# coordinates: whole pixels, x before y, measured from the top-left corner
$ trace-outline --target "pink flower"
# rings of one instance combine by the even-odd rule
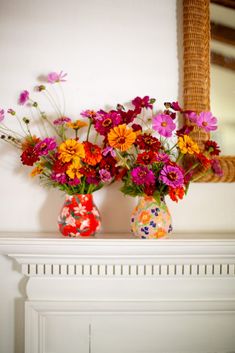
[[[61,117],[53,121],[53,124],[57,126],[60,125],[62,125],[68,122],[71,122],[71,119],[67,117]]]
[[[95,123],[94,126],[97,132],[101,134],[100,135],[106,136],[111,129],[112,128],[120,124],[121,122],[121,118],[119,113],[113,112],[105,113],[107,112],[100,112],[100,115],[95,119]]]
[[[55,138],[51,138],[49,137],[39,142],[35,145],[35,150],[39,156],[43,156],[48,154],[49,152],[50,151],[55,149],[56,147],[56,143]]]
[[[116,153],[114,149],[112,147],[108,146],[102,151],[102,155],[105,156],[107,156],[109,154],[113,157],[115,158],[116,157]]]
[[[158,154],[157,155],[156,160],[159,162],[166,163],[170,161],[170,158],[168,154],[164,153],[160,153]]]
[[[28,101],[29,97],[29,92],[27,90],[23,90],[25,91],[21,92],[19,97],[18,102],[20,105],[23,105]]]
[[[153,129],[158,132],[161,136],[167,137],[171,137],[172,136],[172,132],[176,127],[176,126],[172,119],[169,115],[165,114],[159,114],[153,118]]]
[[[155,184],[156,179],[154,173],[146,167],[144,166],[140,166],[135,168],[131,171],[131,176],[134,183],[138,185],[151,185]]]
[[[81,180],[77,178],[72,179],[74,180],[69,180],[68,184],[72,186],[76,186],[80,184],[81,182]]]
[[[165,165],[161,171],[160,174],[159,179],[165,184],[173,188],[175,188],[182,187],[184,183],[184,177],[182,172],[180,168],[176,166],[170,165]]]
[[[55,83],[63,82],[67,81],[64,79],[67,75],[67,73],[63,73],[63,71],[60,71],[60,73],[52,72],[48,74],[47,79],[48,83],[54,84]]]
[[[97,112],[96,112],[92,110],[87,110],[83,111],[79,114],[82,116],[90,119],[94,119],[98,116]]]
[[[212,159],[211,162],[211,166],[214,173],[219,176],[223,176],[223,171],[221,167],[220,163],[218,159]]]
[[[213,116],[211,112],[201,112],[198,117],[197,124],[198,126],[202,128],[207,132],[213,131],[217,129],[217,118]]]
[[[4,119],[5,115],[4,112],[5,114],[4,110],[5,109],[0,109],[0,121],[1,123]]]
[[[59,184],[63,184],[67,183],[67,177],[65,173],[60,173],[52,172],[51,177],[51,179],[59,183]]]
[[[109,182],[112,178],[110,172],[104,169],[100,169],[102,170],[99,170],[99,173],[101,181],[105,183],[105,182]]]

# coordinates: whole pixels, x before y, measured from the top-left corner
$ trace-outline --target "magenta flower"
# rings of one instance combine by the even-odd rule
[[[211,112],[201,112],[198,117],[197,121],[197,125],[202,128],[207,132],[213,131],[217,129],[217,118],[213,116]]]
[[[157,155],[156,160],[159,162],[166,163],[170,161],[170,158],[168,154],[164,153],[160,153],[158,154]]]
[[[4,110],[5,109],[0,109],[0,121],[1,123],[4,119],[5,115],[4,112],[5,114]]]
[[[61,117],[53,121],[53,124],[57,126],[62,125],[68,122],[69,122],[73,121],[69,118],[67,117]]]
[[[175,111],[182,111],[182,108],[180,107],[178,102],[174,102],[170,103],[171,108]]]
[[[165,114],[158,114],[157,116],[153,117],[153,129],[158,132],[161,136],[167,137],[171,137],[172,135],[173,130],[177,127],[176,126],[172,119],[169,115]]]
[[[96,112],[92,110],[87,110],[83,111],[79,114],[82,116],[90,119],[94,119],[98,116],[97,112]]]
[[[55,149],[57,145],[55,140],[56,139],[52,137],[52,138],[49,137],[39,142],[35,145],[35,150],[39,156],[47,155],[49,152],[50,151]]]
[[[103,156],[107,156],[109,154],[113,157],[115,158],[116,157],[116,153],[114,149],[112,147],[108,146],[102,151]]]
[[[220,163],[218,159],[212,159],[211,162],[211,166],[214,173],[219,176],[223,176],[223,171],[221,167]]]
[[[60,173],[52,172],[51,177],[52,180],[57,182],[61,184],[63,184],[67,183],[67,177],[65,173]]]
[[[77,178],[73,178],[75,179],[69,181],[68,184],[72,186],[76,186],[80,184],[81,182],[81,180]]]
[[[139,166],[135,168],[131,171],[131,174],[132,180],[135,184],[140,185],[151,185],[155,184],[156,179],[154,173],[146,167],[144,166]]]
[[[99,173],[101,181],[105,183],[105,182],[109,182],[112,178],[111,174],[110,173],[110,172],[105,169],[101,169],[100,171],[99,169]]]
[[[29,99],[29,92],[27,90],[23,90],[25,91],[21,92],[19,97],[18,102],[20,105],[24,105]]]
[[[186,115],[189,120],[194,123],[197,124],[198,119],[198,115],[194,112],[192,111],[187,114]]]
[[[47,78],[47,82],[52,84],[61,82],[65,82],[67,80],[63,79],[67,76],[67,73],[63,73],[63,71],[60,71],[60,73],[52,72],[48,74]]]
[[[138,97],[136,97],[136,98],[132,100],[132,104],[136,107],[134,108],[140,109],[145,108],[149,109],[148,108],[152,109],[153,108],[153,104],[151,104],[151,100],[149,96],[146,96],[142,98]]]
[[[100,112],[99,116],[95,119],[95,123],[94,126],[97,132],[104,136],[106,136],[111,129],[112,128],[120,124],[121,123],[121,119],[120,114],[119,114],[116,112],[110,112],[108,113],[104,112]]]
[[[159,177],[160,180],[165,184],[173,188],[175,188],[182,187],[184,183],[184,176],[182,170],[177,166],[169,165],[165,165],[161,171]]]
[[[16,113],[13,109],[9,108],[7,111],[7,113],[11,114],[12,116],[16,115]]]

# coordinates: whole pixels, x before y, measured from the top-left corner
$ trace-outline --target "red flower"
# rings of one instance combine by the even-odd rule
[[[189,135],[191,131],[192,131],[194,127],[192,126],[184,125],[182,128],[176,131],[176,134],[179,138],[179,136],[188,135]]]
[[[204,155],[201,153],[197,154],[196,153],[196,157],[198,160],[202,165],[204,167],[207,169],[211,166],[211,162],[210,159],[209,159]]]
[[[132,126],[131,127],[134,132],[142,132],[142,126],[138,124],[132,124]]]
[[[184,195],[185,191],[184,193],[184,188],[182,187],[177,188],[173,188],[169,187],[169,195],[172,200],[176,202],[178,202],[178,199],[182,199]]]
[[[140,111],[137,109],[133,110],[128,110],[127,112],[123,110],[118,110],[118,112],[120,115],[122,120],[122,124],[128,124],[132,122],[136,117],[139,113]]]
[[[58,159],[57,160],[57,156],[56,154],[56,159],[54,163],[52,168],[53,172],[55,172],[57,174],[65,173],[68,168],[68,167],[70,163],[63,163],[62,160]]]
[[[102,158],[101,148],[98,146],[87,141],[86,140],[83,144],[85,151],[85,158],[82,160],[86,163],[93,166],[97,165],[101,160]]]
[[[101,160],[99,165],[99,169],[104,169],[110,172],[111,176],[113,176],[117,173],[118,169],[116,166],[116,161],[112,156],[108,155],[109,156],[103,156],[102,160]]]
[[[148,196],[152,196],[154,193],[155,189],[155,185],[153,184],[148,184],[150,185],[145,185],[144,189],[144,193]]]
[[[153,108],[153,104],[151,104],[151,100],[149,96],[146,96],[142,98],[138,97],[136,97],[133,101],[132,99],[132,103],[137,109],[148,108],[152,109]]]
[[[209,140],[207,142],[206,140],[205,146],[205,150],[208,151],[211,156],[219,155],[221,151],[219,148],[218,144],[215,141]]]
[[[23,165],[33,166],[33,164],[39,160],[39,156],[37,152],[31,147],[29,147],[23,151],[20,157]]]
[[[161,145],[160,141],[157,138],[153,137],[152,136],[145,133],[143,135],[139,135],[136,140],[135,143],[140,149],[144,150],[148,150],[157,151],[160,149]]]
[[[95,169],[90,166],[86,165],[88,166],[84,166],[79,169],[79,172],[82,174],[86,177],[96,177],[97,173]]]
[[[138,154],[136,163],[139,164],[148,165],[153,163],[157,161],[157,154],[155,152],[151,151],[146,151],[148,152],[144,152],[140,154]]]

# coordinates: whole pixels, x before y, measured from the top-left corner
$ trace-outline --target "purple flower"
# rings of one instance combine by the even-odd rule
[[[165,184],[173,188],[175,188],[182,187],[184,183],[184,176],[182,171],[178,166],[166,165],[165,165],[161,171],[160,174],[159,179]]]
[[[132,181],[136,184],[139,185],[151,185],[155,184],[156,179],[154,173],[146,167],[144,166],[141,166],[134,168],[131,172]]]
[[[47,78],[47,82],[52,84],[61,82],[65,82],[67,80],[63,79],[67,76],[67,73],[63,73],[63,71],[60,71],[60,73],[52,72],[48,74]]]
[[[201,112],[198,117],[197,121],[197,125],[202,128],[207,132],[209,132],[217,129],[217,118],[213,116],[211,112]]]
[[[161,136],[167,137],[171,137],[172,136],[172,132],[176,127],[176,126],[172,119],[169,115],[165,114],[159,114],[153,118],[153,129],[158,132]]]
[[[48,137],[50,138],[45,138],[45,139],[39,142],[35,145],[35,150],[39,156],[46,155],[50,152],[49,151],[53,150],[55,149],[57,145],[54,137],[52,138]]]
[[[68,122],[71,122],[71,119],[67,117],[61,117],[53,121],[53,124],[59,126],[57,125],[62,125]]]
[[[4,119],[5,115],[4,112],[5,114],[4,110],[5,109],[0,109],[0,121],[1,123]]]
[[[27,90],[23,90],[25,91],[21,92],[19,97],[18,102],[20,105],[23,105],[28,101],[29,97],[29,92]]]
[[[106,156],[110,153],[111,156],[115,158],[116,157],[116,153],[114,149],[112,147],[108,146],[102,151],[103,156]]]
[[[106,136],[111,129],[112,128],[115,126],[119,125],[121,122],[121,117],[119,113],[113,112],[105,113],[107,112],[100,112],[98,117],[95,119],[95,123],[94,126],[97,132],[101,134],[100,135]]]
[[[159,162],[166,163],[170,161],[170,158],[168,154],[164,153],[159,153],[156,158],[157,161]]]
[[[223,176],[223,171],[221,167],[220,163],[218,159],[212,159],[211,162],[211,166],[214,173],[219,176]]]
[[[105,183],[105,182],[109,182],[112,178],[110,172],[105,169],[101,169],[100,171],[99,169],[99,173],[101,181]]]
[[[53,172],[51,175],[51,179],[61,184],[65,184],[67,182],[67,178],[65,173],[59,173]]]
[[[13,116],[17,113],[12,109],[10,107],[7,111],[7,113],[11,114]]]

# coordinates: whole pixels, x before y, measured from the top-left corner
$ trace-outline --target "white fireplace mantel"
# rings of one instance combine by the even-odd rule
[[[0,253],[10,257],[20,265],[19,271],[28,278],[26,288],[27,297],[25,318],[26,342],[25,353],[55,353],[76,352],[87,353],[124,352],[129,353],[144,352],[148,353],[165,352],[201,352],[235,352],[234,326],[235,322],[235,234],[177,234],[172,239],[150,240],[138,240],[126,235],[99,235],[95,238],[66,239],[54,234],[1,234],[0,239]],[[213,341],[204,334],[205,328],[214,337]],[[168,330],[168,336],[173,339],[164,340],[164,330]],[[78,335],[74,335],[74,325],[79,328]],[[119,343],[118,347],[112,346],[116,339]],[[68,345],[72,342],[72,348],[67,350]]]

